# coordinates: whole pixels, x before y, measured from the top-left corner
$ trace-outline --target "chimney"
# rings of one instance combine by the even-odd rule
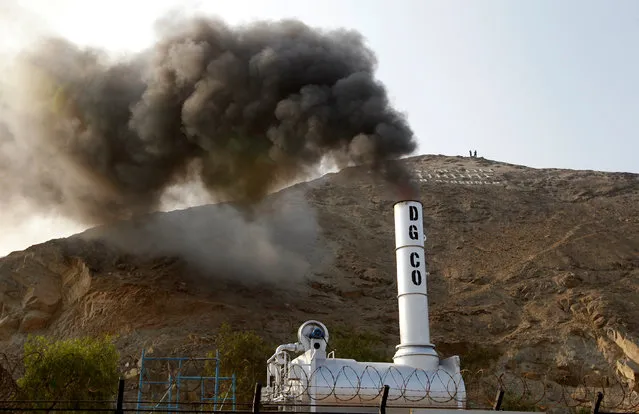
[[[439,359],[434,346],[430,341],[427,288],[427,276],[425,262],[423,219],[423,211],[422,204],[417,201],[402,201],[394,205],[398,297],[400,332],[400,343],[393,358],[395,363],[429,371],[433,371],[439,369]]]

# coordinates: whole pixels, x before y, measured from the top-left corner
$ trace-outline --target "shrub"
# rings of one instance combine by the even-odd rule
[[[260,336],[254,331],[234,331],[229,324],[224,323],[220,328],[215,338],[215,343],[221,361],[220,366],[220,375],[226,377],[236,374],[236,400],[241,403],[248,403],[252,401],[256,381],[263,383],[266,379],[266,361],[274,353],[275,345],[271,346]],[[381,362],[390,360],[389,356],[384,352],[385,346],[380,336],[367,332],[355,332],[351,329],[346,327],[339,327],[331,332],[329,350],[336,350],[337,358],[351,358],[361,361]],[[215,372],[215,364],[207,364],[206,375],[213,376]],[[228,391],[229,383],[225,382],[220,388],[220,398]],[[206,356],[211,358],[215,357],[215,352],[211,352]],[[246,409],[246,406],[239,406],[238,409]]]
[[[470,344],[467,349],[459,354],[460,355],[461,365],[462,369],[475,373],[481,370],[491,369],[498,360],[502,353],[496,347],[485,347],[475,344]]]
[[[506,391],[503,398],[502,403],[501,410],[506,411],[521,411],[532,412],[539,411],[536,402],[531,400],[530,396],[526,395],[520,396],[517,397]]]
[[[234,331],[229,324],[224,323],[220,328],[215,337],[215,343],[220,359],[220,375],[227,377],[236,374],[236,401],[243,403],[251,402],[253,397],[255,382],[264,383],[266,375],[266,362],[273,352],[272,347],[268,346],[262,337],[252,331]],[[208,376],[214,376],[215,368],[214,364],[208,364],[206,370]],[[230,383],[225,382],[220,388],[220,398],[227,392]],[[207,357],[215,357],[215,352],[210,352]],[[247,407],[238,407],[239,410]]]
[[[15,364],[10,361],[6,354],[0,353],[0,400],[4,401],[8,401],[13,399],[17,395],[18,389],[16,381],[14,380],[13,373],[15,368]]]
[[[119,374],[118,369],[119,355],[114,345],[108,337],[99,339],[89,338],[71,339],[55,341],[37,335],[28,339],[24,347],[25,354],[24,363],[25,375],[18,380],[21,397],[30,400],[67,401],[102,401],[112,399],[117,392]]]
[[[335,358],[347,358],[354,359],[360,362],[390,362],[391,359],[387,351],[381,336],[368,332],[358,332],[353,329],[342,326],[338,326],[330,330],[330,341],[328,351],[335,351]]]

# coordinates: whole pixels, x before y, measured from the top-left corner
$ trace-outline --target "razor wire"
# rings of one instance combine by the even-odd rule
[[[381,395],[384,385],[390,385],[388,400],[389,405],[399,401],[403,402],[418,403],[428,402],[437,405],[454,403],[456,405],[464,400],[464,394],[460,375],[455,376],[443,370],[433,372],[416,369],[406,372],[392,366],[384,370],[368,365],[360,373],[350,366],[343,366],[334,372],[325,366],[318,367],[309,374],[302,366],[293,365],[289,371],[289,377],[267,398],[289,400],[321,402],[326,401],[341,403],[355,402],[360,403],[376,401]]]
[[[600,392],[604,395],[600,408],[602,412],[639,413],[639,387],[635,384],[625,382],[614,376],[586,375],[561,382],[548,376],[508,371],[501,372],[492,370],[463,370],[458,373],[451,373],[444,370],[429,371],[418,369],[399,369],[394,366],[381,369],[370,364],[359,369],[346,365],[333,369],[322,365],[311,371],[308,366],[292,365],[286,378],[271,389],[265,389],[261,400],[264,405],[289,406],[325,405],[330,406],[373,406],[378,404],[383,392],[384,385],[389,385],[388,406],[403,407],[464,406],[468,409],[491,408],[494,404],[497,391],[504,391],[501,409],[515,411],[554,411],[558,409],[571,409],[577,411],[590,408]],[[1,399],[0,406],[6,408],[19,402],[6,397]],[[203,404],[185,400],[181,404]]]
[[[511,372],[477,371],[463,370],[456,375],[444,370],[428,371],[419,369],[401,370],[393,366],[382,369],[369,365],[362,370],[357,370],[350,366],[342,366],[335,370],[322,365],[311,371],[300,365],[294,365],[290,368],[288,377],[283,379],[264,395],[263,402],[291,401],[319,404],[325,402],[349,404],[375,403],[381,396],[384,384],[390,386],[388,405],[452,406],[463,402],[468,408],[484,408],[493,406],[496,393],[501,389],[504,394],[503,407],[510,409],[527,409],[578,408],[591,406],[600,391],[605,395],[600,409],[608,411],[639,412],[639,387],[620,380],[613,376],[587,375],[565,384],[544,376]]]

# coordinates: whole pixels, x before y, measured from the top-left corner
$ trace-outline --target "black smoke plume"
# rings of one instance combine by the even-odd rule
[[[64,205],[66,213],[86,222],[104,222],[154,210],[167,187],[197,179],[220,200],[255,202],[277,187],[306,174],[324,158],[368,164],[394,184],[407,184],[408,174],[390,160],[412,153],[417,145],[404,116],[391,107],[384,86],[374,78],[376,58],[359,33],[346,30],[320,31],[297,21],[257,22],[235,28],[213,18],[201,17],[160,24],[158,41],[150,48],[136,55],[115,59],[102,50],[81,48],[61,38],[49,38],[24,51],[6,72],[0,115],[0,199],[17,196],[35,201],[42,206]]]

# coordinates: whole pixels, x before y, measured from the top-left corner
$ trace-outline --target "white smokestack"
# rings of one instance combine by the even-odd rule
[[[396,242],[396,253],[400,331],[400,343],[393,359],[395,363],[426,370],[436,370],[439,366],[439,358],[430,339],[427,288],[427,276],[425,262],[423,219],[423,211],[422,204],[417,201],[404,201],[394,204]]]

